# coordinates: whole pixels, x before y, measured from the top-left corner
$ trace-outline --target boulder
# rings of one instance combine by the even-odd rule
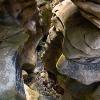
[[[58,71],[62,74],[70,77],[71,78],[75,79],[80,82],[87,85],[92,84],[92,83],[100,81],[100,66],[99,68],[100,64],[100,58],[92,58],[90,59],[86,58],[88,59],[83,58],[82,60],[82,58],[72,59],[66,59],[66,58],[62,56],[58,61],[57,66]]]
[[[64,43],[66,44],[66,39],[68,39],[72,46],[78,50],[79,50],[84,53],[88,55],[89,56],[95,57],[100,56],[99,54],[100,54],[99,44],[100,38],[99,39],[100,35],[99,33],[100,31],[97,27],[92,24],[87,20],[82,17],[79,12],[75,12],[77,13],[74,13],[66,23],[65,28],[66,26],[65,31],[65,39]]]
[[[27,34],[22,30],[14,25],[13,26],[7,25],[4,26],[0,25],[3,27],[0,27],[1,30],[0,37],[1,35],[0,39],[1,43],[0,44],[0,81],[1,79],[0,84],[0,100],[25,100],[25,95],[23,83],[21,76],[21,67],[19,63],[19,53],[21,49],[21,48],[26,41],[28,37],[28,34]]]
[[[17,59],[18,55],[16,50],[14,49],[12,49],[8,47],[9,48],[6,48],[0,49],[0,81],[1,79],[0,84],[0,100],[25,100],[25,95],[24,91],[23,82],[21,78],[21,74],[19,73],[21,73],[21,69],[17,61]]]
[[[55,21],[59,24],[54,23],[54,28],[55,26],[56,31],[60,31],[63,33],[64,39],[62,47],[63,49],[63,53],[65,57],[65,59],[61,60],[63,58],[59,58],[61,59],[57,61],[60,62],[60,65],[57,63],[58,70],[60,73],[70,77],[71,78],[75,79],[84,84],[91,84],[95,82],[100,81],[100,73],[99,75],[100,69],[99,65],[100,61],[99,57],[100,55],[99,42],[100,40],[99,35],[100,37],[99,31],[100,33],[100,29],[98,28],[82,16],[77,8],[70,0],[68,1],[65,0],[56,6],[55,7],[53,10],[53,14],[54,13],[56,17],[55,17],[57,21]]]

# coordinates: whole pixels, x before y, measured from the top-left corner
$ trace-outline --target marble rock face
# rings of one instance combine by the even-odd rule
[[[100,81],[100,66],[99,62],[100,64],[100,59],[98,58],[93,58],[89,59],[80,59],[66,60],[62,61],[62,63],[60,66],[59,63],[57,67],[59,71],[59,72],[64,75],[66,75],[74,79],[75,79],[80,82],[87,85],[92,84],[92,83]]]
[[[9,48],[0,49],[0,100],[24,100],[25,98],[24,90],[23,85],[20,74],[20,70],[19,65],[16,65],[17,55],[15,50],[11,50],[11,48],[7,47]]]
[[[24,42],[26,41],[28,36],[25,32],[20,30],[20,28],[19,28],[15,25],[11,26],[9,25],[5,25],[4,27],[1,24],[0,26],[2,26],[2,27],[0,27],[1,32],[0,33],[0,100],[25,100],[25,95],[24,91],[23,82],[21,76],[21,68],[19,64],[19,49],[22,45],[23,47]]]

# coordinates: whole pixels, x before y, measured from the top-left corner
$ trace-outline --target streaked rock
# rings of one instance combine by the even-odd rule
[[[88,59],[82,58],[72,59],[68,59],[64,58],[63,61],[61,57],[58,61],[57,67],[58,71],[62,74],[70,77],[71,78],[75,79],[80,82],[84,84],[87,84],[88,85],[93,83],[96,82],[100,81],[100,63],[99,65],[100,59],[98,58],[86,58]]]
[[[100,55],[99,43],[100,39],[99,37],[100,29],[99,29],[89,21],[87,20],[82,16],[77,8],[70,0],[68,1],[65,0],[56,6],[55,7],[53,10],[54,15],[55,13],[55,18],[56,22],[53,23],[54,26],[56,31],[60,31],[63,33],[64,39],[62,49],[63,47],[63,53],[65,57],[63,62],[61,61],[60,61],[62,58],[58,61],[60,65],[58,65],[58,69],[60,73],[70,77],[71,78],[75,79],[80,82],[84,84],[92,84],[92,83],[100,81],[100,76],[99,71],[100,73],[100,69],[99,65],[100,61],[99,57]]]
[[[1,79],[0,84],[0,100],[9,100],[7,99],[14,100],[25,100],[25,95],[24,91],[23,84],[21,77],[21,73],[20,75],[21,70],[17,60],[18,60],[17,58],[18,56],[17,51],[14,49],[12,49],[8,47],[9,48],[0,49],[0,81]]]
[[[10,25],[12,26],[6,25],[4,27],[0,27],[1,28],[1,32],[0,36],[4,36],[0,38],[1,39],[0,48],[0,81],[1,79],[0,84],[0,100],[9,100],[7,99],[14,100],[25,100],[25,95],[23,83],[21,75],[21,67],[19,63],[20,63],[19,60],[19,55],[21,48],[24,44],[26,41],[28,37],[28,34],[27,34],[22,30],[18,27],[15,26],[17,25]],[[12,28],[12,32],[11,30]]]
[[[38,100],[39,96],[39,93],[37,91],[30,89],[25,83],[24,86],[26,97],[27,100]]]

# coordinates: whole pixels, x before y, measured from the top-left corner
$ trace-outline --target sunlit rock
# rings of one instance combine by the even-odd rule
[[[26,97],[26,100],[38,100],[39,96],[39,93],[37,91],[30,89],[25,83],[24,85]]]

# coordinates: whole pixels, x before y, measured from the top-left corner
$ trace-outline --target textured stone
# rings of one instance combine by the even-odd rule
[[[64,41],[63,50],[65,54],[68,58],[72,58],[87,57],[85,56],[92,57],[98,56],[100,55],[99,42],[99,37],[97,41],[97,38],[99,36],[99,32],[100,30],[88,21],[82,17],[80,13],[78,11],[73,3],[69,0],[70,1],[64,1],[59,4],[56,6],[54,8],[52,12],[56,15],[54,18],[52,18],[54,22],[53,25],[55,26],[56,30],[56,31],[60,31],[59,30],[63,32],[64,37]],[[92,35],[94,36],[95,34],[95,38],[93,39],[92,40]],[[88,37],[90,33],[91,37]],[[73,12],[69,14],[68,12]],[[91,44],[88,42],[89,40],[91,43]],[[68,9],[66,6],[68,5]],[[59,19],[55,18],[58,17]],[[95,44],[96,42],[96,46]],[[66,7],[66,10],[65,8]],[[94,49],[95,48],[97,49]]]
[[[80,83],[75,80],[72,81],[72,83],[71,81],[67,87],[67,89],[68,89],[70,94],[76,99],[82,100],[82,98],[85,98],[84,100],[89,100],[87,99],[86,98],[92,98],[92,95],[96,89],[98,87],[99,83],[95,83],[90,85],[85,85]],[[88,99],[91,100],[93,99]]]
[[[25,95],[24,91],[22,78],[21,71],[21,60],[20,58],[23,51],[23,56],[26,52],[26,55],[21,59],[25,60],[22,62],[22,64],[26,62],[27,63],[33,64],[35,62],[33,62],[36,56],[35,57],[34,53],[36,50],[37,45],[39,41],[42,36],[42,33],[40,27],[41,27],[39,18],[40,19],[37,6],[35,0],[27,0],[29,1],[23,0],[5,0],[7,1],[2,4],[0,4],[0,81],[0,100],[21,100],[25,99]],[[29,37],[29,40],[30,41],[26,42],[28,39]],[[22,59],[25,57],[26,57],[26,59]],[[11,22],[11,23],[8,22],[12,21]],[[38,35],[35,34],[38,33]],[[29,34],[30,35],[30,39],[29,36]],[[37,37],[37,38],[34,37],[38,36]],[[25,45],[23,44],[26,43]],[[21,49],[24,48],[23,50]],[[32,23],[29,23],[30,22]]]
[[[22,28],[17,25],[13,24],[13,26],[11,25],[7,26],[9,25],[0,25],[0,41],[4,41],[14,36],[14,35],[18,35],[16,34],[23,31],[23,28]]]
[[[54,15],[52,19],[53,21],[52,20],[53,24],[55,27],[57,31],[62,31],[63,32],[65,28],[65,24],[68,19],[72,14],[73,16],[73,12],[74,14],[77,10],[76,11],[77,7],[69,0],[65,0],[63,1],[57,5],[56,5],[52,11],[52,12],[55,16]]]
[[[93,96],[92,94],[93,100],[100,100],[100,85],[93,94]]]
[[[8,26],[10,25],[6,25],[1,27],[0,26],[1,31],[1,35],[0,33],[1,38],[0,39],[1,39],[0,50],[0,81],[1,79],[0,84],[0,100],[25,100],[25,95],[24,91],[23,82],[21,76],[21,68],[19,64],[19,50],[17,50],[21,48],[26,41],[28,37],[28,35],[15,25]],[[4,35],[3,33],[4,31]]]
[[[27,100],[38,100],[39,96],[39,93],[37,91],[30,89],[25,83],[24,85],[26,97]]]
[[[16,50],[12,49],[8,47],[9,48],[0,49],[0,100],[24,100],[25,98],[24,90],[23,85],[21,78],[20,72],[21,72],[20,66],[19,66],[18,62],[16,62],[18,54],[17,56],[16,53],[17,53]]]
[[[72,0],[75,4],[76,5],[80,8],[80,11],[83,17],[85,17],[87,19],[97,27],[100,28],[100,9],[99,11],[100,7],[100,1],[98,0],[92,0],[87,2],[86,0],[83,1],[79,0]]]
[[[100,73],[99,75],[100,69],[99,65],[100,61],[99,57],[100,55],[99,42],[100,40],[99,35],[100,29],[99,29],[94,25],[83,17],[82,17],[80,13],[73,4],[68,5],[68,9],[66,8],[64,12],[64,14],[60,13],[63,9],[65,5],[65,4],[62,3],[55,7],[54,12],[59,19],[58,20],[60,19],[59,23],[62,23],[62,26],[64,26],[63,31],[61,26],[59,27],[54,24],[55,28],[58,29],[63,32],[64,37],[63,48],[63,53],[65,56],[65,61],[63,58],[63,62],[59,60],[57,61],[61,63],[57,63],[58,69],[60,73],[70,77],[79,81],[80,82],[81,82],[84,84],[90,84],[95,82],[100,81]],[[61,9],[57,9],[59,8],[59,5],[61,5]],[[70,11],[74,11],[73,12],[69,14]],[[66,5],[70,3],[66,2]],[[65,17],[63,19],[63,16],[67,16]],[[65,13],[66,11],[66,15],[64,15]],[[62,59],[61,57],[60,59]]]
[[[80,82],[84,84],[87,84],[88,85],[93,83],[96,82],[100,81],[100,58],[79,58],[75,59],[63,59],[63,63],[61,59],[61,64],[60,62],[60,58],[58,64],[57,63],[57,68],[60,73],[64,75],[68,76],[79,81]]]
[[[46,2],[46,0],[35,0],[37,1],[37,5],[40,6],[45,4]]]
[[[91,32],[86,34],[85,37],[85,42],[93,49],[100,49],[100,32],[98,31],[96,32]]]
[[[81,51],[72,46],[70,42],[67,37],[65,39],[64,37],[64,42],[62,46],[63,52],[66,57],[70,59],[73,58],[86,57],[90,56]]]
[[[53,18],[55,19],[54,20],[54,25],[57,31],[59,30],[62,31],[65,39],[64,40],[64,46],[63,44],[64,53],[68,53],[69,56],[66,57],[71,58],[75,57],[73,58],[77,57],[75,58],[83,57],[88,55],[88,57],[91,57],[100,56],[99,42],[100,38],[99,40],[99,34],[100,30],[95,26],[87,20],[83,18],[79,12],[74,4],[69,0],[68,1],[64,1],[60,3],[56,6],[54,8],[52,12],[57,16]],[[69,43],[66,42],[70,41],[69,42]],[[67,45],[70,44],[70,46]],[[58,19],[56,18],[57,17],[58,17]],[[72,51],[71,49],[72,47]],[[75,50],[75,54],[74,52]],[[79,51],[79,55],[78,53]],[[69,13],[70,12],[72,13]],[[74,56],[75,55],[77,56]]]
[[[39,100],[56,100],[56,99],[50,96],[41,96],[40,95]]]
[[[65,36],[68,37],[69,42],[70,40],[71,45],[75,47],[76,49],[80,50],[86,54],[93,56],[99,56],[100,52],[100,48],[99,50],[98,47],[98,45],[95,45],[95,48],[98,48],[96,49],[93,48],[95,42],[100,40],[99,39],[99,37],[97,41],[97,36],[99,36],[100,30],[88,21],[83,18],[79,13],[78,15],[78,12],[72,16],[72,20],[71,17],[68,22],[65,26],[66,26]],[[86,41],[87,40],[91,42],[91,45],[88,41],[88,45],[86,44],[85,39],[86,37]],[[96,35],[91,41],[91,37],[95,35],[96,33]],[[89,35],[92,35],[90,38]],[[66,40],[65,41],[66,43]]]

